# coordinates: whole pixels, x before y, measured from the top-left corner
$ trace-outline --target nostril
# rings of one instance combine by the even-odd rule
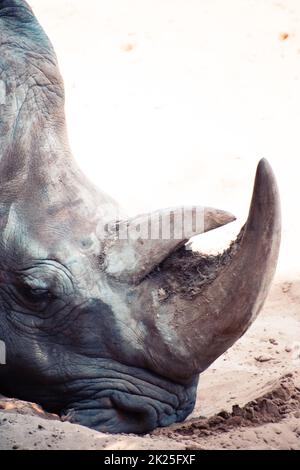
[[[158,419],[158,413],[154,407],[146,400],[137,396],[127,394],[114,392],[111,397],[111,401],[118,416],[120,427],[124,430],[121,432],[134,433],[145,433],[150,431],[159,426]]]

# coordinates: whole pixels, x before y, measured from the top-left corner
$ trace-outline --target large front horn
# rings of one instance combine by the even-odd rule
[[[275,272],[279,252],[281,233],[281,218],[279,193],[273,172],[268,162],[264,158],[258,165],[250,210],[247,222],[242,233],[238,248],[229,263],[222,268],[218,276],[212,283],[205,286],[200,294],[192,302],[175,296],[165,307],[169,316],[172,311],[173,323],[181,343],[188,345],[186,353],[190,360],[185,364],[185,368],[197,373],[205,370],[212,362],[229,348],[238,339],[243,335],[255,319],[260,311],[268,294],[269,288]]]
[[[169,374],[170,378],[185,379],[203,371],[245,333],[260,311],[266,298],[276,267],[280,245],[281,229],[280,203],[277,185],[271,168],[266,160],[261,160],[258,166],[251,206],[247,222],[231,254],[230,260],[220,270],[216,278],[203,286],[197,294],[191,298],[179,291],[173,292],[166,299],[160,298],[159,293],[164,294],[164,282],[170,281],[169,266],[162,266],[160,273],[144,281],[137,291],[138,296],[135,301],[136,315],[149,332],[145,340],[145,348],[155,363],[156,371]]]

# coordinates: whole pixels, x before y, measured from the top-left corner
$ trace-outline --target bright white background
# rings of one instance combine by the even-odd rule
[[[66,85],[69,135],[74,155],[87,175],[100,187],[120,201],[131,214],[167,206],[187,204],[210,205],[229,210],[238,216],[238,221],[230,227],[202,237],[197,244],[200,248],[220,248],[235,235],[247,216],[256,164],[261,157],[268,157],[278,178],[281,192],[283,212],[283,243],[277,277],[294,278],[300,274],[299,244],[300,240],[299,182],[300,150],[300,1],[294,0],[85,0],[29,0],[55,46]]]

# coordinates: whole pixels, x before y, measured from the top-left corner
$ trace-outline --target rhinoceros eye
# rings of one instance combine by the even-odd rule
[[[48,290],[44,289],[34,289],[27,286],[26,286],[22,288],[23,292],[23,296],[24,294],[27,298],[27,299],[33,302],[38,302],[48,300],[51,298],[51,294]]]
[[[29,283],[25,281],[21,281],[17,287],[19,297],[21,297],[21,301],[25,304],[30,307],[31,306],[37,308],[44,308],[47,303],[53,298],[53,296],[49,289],[45,286],[40,286],[36,283]]]

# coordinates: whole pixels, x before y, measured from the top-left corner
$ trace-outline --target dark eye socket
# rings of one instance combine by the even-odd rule
[[[25,284],[23,284],[19,287],[19,291],[22,296],[26,301],[31,303],[34,304],[43,303],[52,299],[53,297],[51,293],[48,289],[34,288]]]
[[[34,299],[39,300],[43,299],[47,299],[51,297],[51,293],[47,290],[41,289],[28,289],[27,292],[27,296],[28,296],[34,300]]]

